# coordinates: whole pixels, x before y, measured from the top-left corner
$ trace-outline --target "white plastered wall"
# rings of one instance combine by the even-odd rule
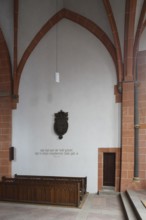
[[[87,190],[90,192],[97,192],[97,163],[97,149],[103,147],[120,147],[120,104],[115,103],[114,86],[116,83],[116,74],[113,62],[109,54],[103,45],[93,35],[83,28],[65,19],[63,19],[57,26],[57,57],[56,54],[56,27],[52,28],[37,46],[29,58],[23,71],[19,90],[20,100],[16,110],[13,111],[13,145],[16,150],[15,159],[12,164],[12,170],[13,174],[49,175],[76,176],[87,176],[88,182],[88,186]],[[69,128],[62,140],[59,140],[53,129],[54,119],[54,113],[62,110],[68,113],[68,118]],[[55,83],[56,57],[57,59],[57,68],[60,74],[60,83]]]

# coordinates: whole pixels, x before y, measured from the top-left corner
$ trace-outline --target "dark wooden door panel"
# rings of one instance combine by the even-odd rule
[[[104,153],[104,163],[103,172],[104,170],[103,175],[103,185],[106,186],[115,186],[115,153]]]

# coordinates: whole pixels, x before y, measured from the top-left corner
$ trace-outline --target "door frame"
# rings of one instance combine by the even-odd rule
[[[97,179],[98,184],[97,188],[98,190],[96,191],[98,191],[102,190],[103,184],[103,165],[104,153],[115,153],[115,159],[116,157],[115,164],[115,191],[118,192],[120,191],[120,173],[121,169],[120,171],[121,152],[121,148],[98,148],[97,152],[98,154],[98,162],[97,166],[98,164],[97,170],[98,168],[98,181]]]

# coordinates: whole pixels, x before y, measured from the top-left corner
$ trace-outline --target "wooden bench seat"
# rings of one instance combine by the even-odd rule
[[[57,176],[44,176],[28,175],[21,175],[15,174],[14,178],[15,177],[17,179],[39,179],[46,180],[44,179],[51,180],[58,180],[62,181],[60,180],[67,181],[75,181],[79,182],[80,186],[80,193],[81,201],[86,193],[87,183],[87,177],[73,177]]]
[[[74,206],[78,207],[79,206],[84,194],[86,193],[86,177],[81,180],[80,178],[76,177],[70,177],[38,176],[18,175],[16,174],[14,178],[11,178],[3,177],[1,182],[0,183],[0,200],[3,201],[20,202],[35,203],[39,203],[55,205],[59,205]]]
[[[59,205],[74,206],[78,207],[80,203],[80,191],[79,187],[80,187],[79,183],[75,181],[71,181],[47,180],[38,180],[18,179],[20,180],[13,178],[4,178],[0,183],[0,200],[2,201],[21,202],[50,204],[53,205]]]

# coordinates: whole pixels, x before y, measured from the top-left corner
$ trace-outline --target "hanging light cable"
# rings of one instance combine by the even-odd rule
[[[60,81],[60,74],[58,70],[58,24],[56,24],[56,38],[55,36],[56,40],[55,38],[56,43],[55,41],[56,45],[55,44],[56,48],[56,53],[55,51],[56,55],[56,66],[55,79],[58,84]],[[57,12],[58,7],[57,0],[56,1],[56,14]]]

